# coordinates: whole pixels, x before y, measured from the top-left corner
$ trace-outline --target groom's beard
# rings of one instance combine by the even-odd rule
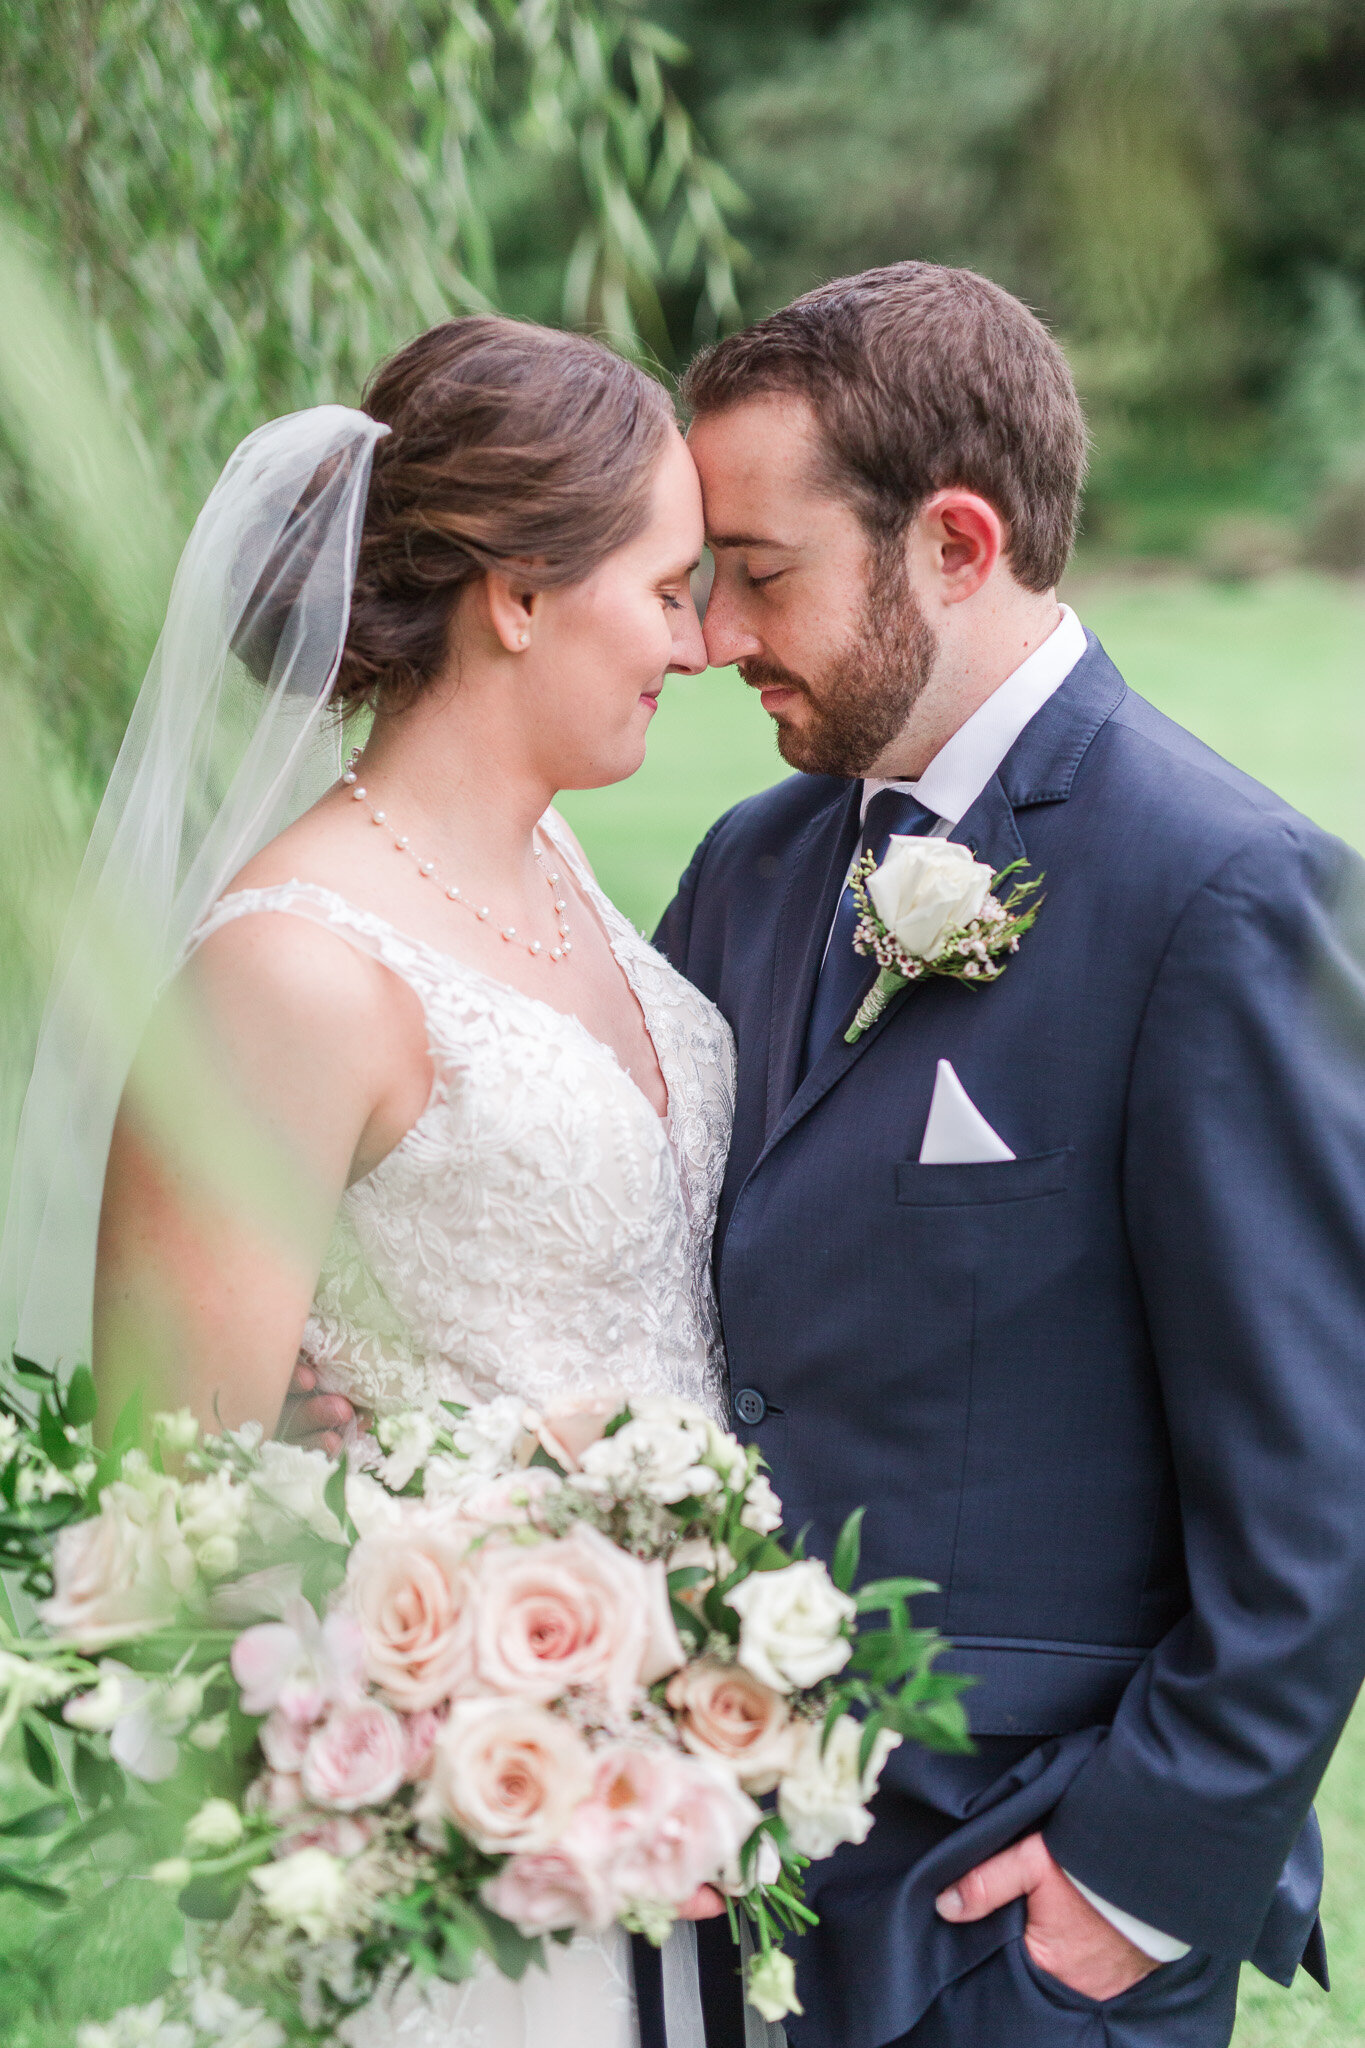
[[[903,552],[897,547],[894,561],[874,571],[859,624],[849,644],[817,678],[804,678],[769,662],[757,660],[738,664],[745,683],[756,688],[784,686],[800,691],[806,699],[807,712],[800,725],[777,718],[777,747],[786,763],[801,771],[851,779],[866,774],[902,730],[934,667],[939,642],[905,578]]]

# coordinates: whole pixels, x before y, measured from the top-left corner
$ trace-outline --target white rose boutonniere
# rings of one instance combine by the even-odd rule
[[[1043,878],[1017,882],[1007,895],[998,894],[1001,884],[1027,864],[1021,860],[998,872],[976,860],[968,848],[948,840],[893,835],[880,867],[869,851],[856,865],[850,881],[860,915],[853,939],[855,950],[876,960],[881,971],[845,1035],[851,1044],[878,1018],[893,994],[906,985],[935,974],[978,984],[998,978],[1036,917],[1041,900],[1031,901]]]

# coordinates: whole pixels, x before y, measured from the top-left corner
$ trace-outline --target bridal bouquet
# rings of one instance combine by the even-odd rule
[[[673,1398],[608,1397],[535,1414],[516,1398],[387,1416],[349,1460],[264,1439],[255,1427],[202,1439],[189,1413],[155,1417],[150,1457],[137,1447],[141,1418],[126,1411],[103,1453],[93,1448],[94,1384],[82,1369],[62,1391],[50,1374],[17,1361],[15,1393],[0,1397],[0,1564],[36,1603],[37,1630],[4,1629],[0,1652],[0,1741],[18,1729],[35,1801],[0,1826],[0,1884],[60,1912],[78,1906],[83,1886],[136,1875],[170,1888],[197,1931],[189,1975],[173,1998],[82,2030],[80,2048],[156,2039],[262,2048],[335,2039],[346,2015],[409,1972],[458,1982],[485,1958],[514,1978],[544,1955],[543,1943],[621,1925],[659,1943],[679,1916],[720,1899],[753,1928],[747,1997],[768,2020],[798,2009],[784,1935],[814,1921],[801,1893],[805,1863],[869,1832],[868,1802],[889,1750],[902,1740],[966,1747],[959,1679],[932,1670],[942,1639],[909,1623],[910,1578],[855,1587],[860,1515],[847,1523],[829,1567],[780,1539],[781,1509],[758,1458],[693,1405]]]

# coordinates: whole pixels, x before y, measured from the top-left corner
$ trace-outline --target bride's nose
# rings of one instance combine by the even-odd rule
[[[691,598],[685,598],[680,610],[674,614],[673,644],[667,672],[694,675],[704,671],[709,665],[700,619]]]

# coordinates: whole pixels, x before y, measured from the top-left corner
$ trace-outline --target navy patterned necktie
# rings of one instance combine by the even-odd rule
[[[854,951],[853,938],[859,914],[851,886],[846,885],[840,898],[822,968],[816,986],[805,1043],[800,1078],[804,1078],[839,1029],[849,1021],[855,1006],[870,986],[876,970],[873,960]],[[891,836],[924,836],[940,818],[908,793],[886,788],[874,794],[867,806],[858,853],[872,852],[879,864],[885,858]]]

